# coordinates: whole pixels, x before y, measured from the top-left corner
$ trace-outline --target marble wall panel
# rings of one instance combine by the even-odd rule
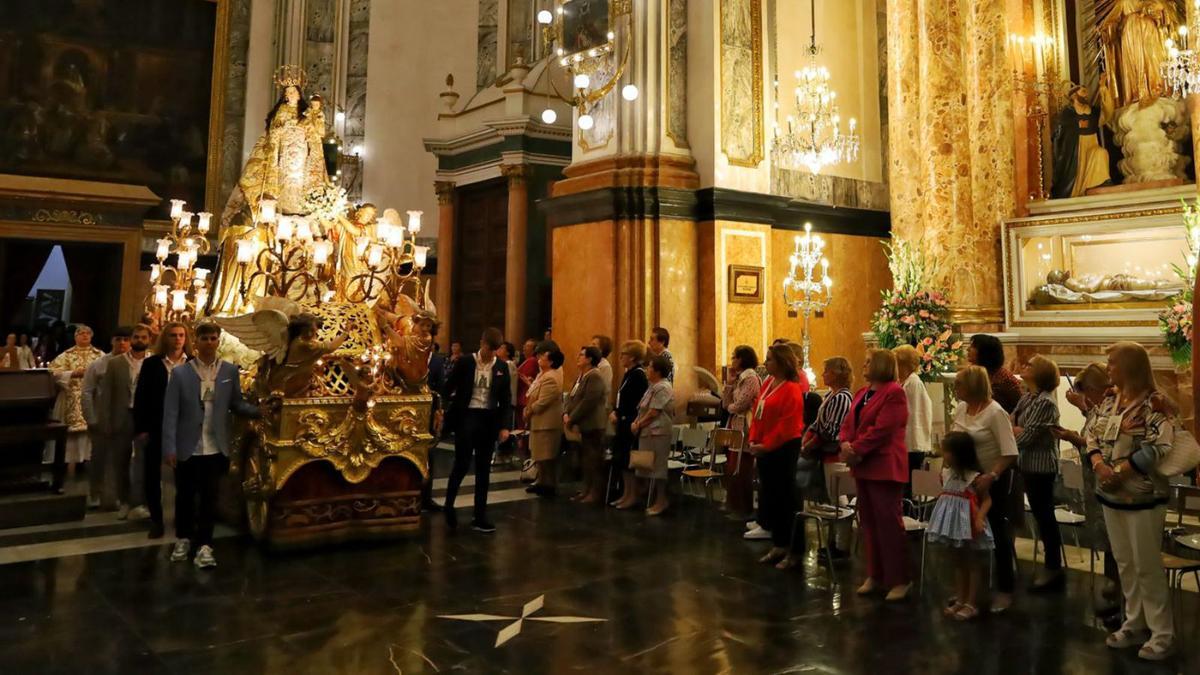
[[[721,135],[722,150],[728,158],[730,165],[756,167],[763,159],[762,86],[763,57],[762,52],[762,25],[760,0],[720,0],[720,27],[721,55],[720,59]]]
[[[868,329],[871,317],[880,304],[880,292],[891,287],[891,277],[882,245],[882,240],[878,238],[831,234],[821,234],[826,242],[826,256],[830,261],[830,275],[834,282],[832,302],[822,316],[810,319],[813,367],[819,374],[824,359],[834,356],[843,356],[849,359],[856,371],[867,346],[861,334]],[[778,289],[789,266],[789,257],[793,249],[794,231],[772,230],[771,268],[775,272],[768,301],[772,303],[772,339],[783,338],[800,342],[803,332],[803,320],[801,316],[791,317]]]
[[[365,131],[369,43],[370,29],[370,0],[350,0],[346,72],[344,97],[346,112],[344,143],[351,148],[365,140]],[[350,200],[359,200],[362,196],[363,173],[364,165],[360,163],[348,181],[344,181]]]
[[[676,369],[674,382],[676,403],[683,409],[689,396],[697,390],[697,380],[691,368],[698,363],[698,349],[700,336],[698,310],[699,263],[698,256],[698,225],[694,221],[661,219],[657,223],[657,239],[654,243],[657,263],[654,269],[646,269],[644,273],[656,275],[657,285],[653,286],[656,324],[667,328],[672,336],[670,346]]]
[[[894,237],[914,242],[941,262],[939,277],[948,290],[957,317],[969,323],[990,323],[1002,320],[999,239],[999,223],[1014,212],[1014,164],[1011,75],[1005,62],[1006,4],[968,0],[890,0],[887,5],[889,73],[890,156],[889,165]]]
[[[224,88],[219,189],[214,202],[207,205],[210,211],[217,212],[224,206],[241,173],[242,132],[245,122],[246,100],[247,56],[249,45],[251,0],[230,0],[228,41],[225,53],[226,65]]]
[[[497,74],[499,10],[498,0],[479,0],[477,55],[477,72],[476,85],[477,91],[488,87],[495,81]]]
[[[701,223],[699,227],[700,294],[699,303],[700,343],[698,349],[698,364],[718,375],[721,366],[726,365],[734,347],[743,344],[752,346],[761,356],[772,338],[772,295],[776,294],[776,284],[772,276],[771,249],[773,238],[770,226],[726,221]],[[761,267],[764,271],[762,283],[765,300],[761,303],[730,302],[729,269],[731,265]]]
[[[305,16],[304,33],[303,61],[308,78],[306,95],[319,94],[328,100],[332,99],[335,55],[334,45],[336,32],[335,21],[335,4],[337,0],[306,0],[304,7]]]
[[[616,317],[619,310],[613,290],[617,287],[617,262],[615,254],[615,227],[612,220],[554,228],[551,235],[552,257],[551,265],[552,291],[552,325],[553,337],[567,353],[579,346],[590,343],[591,336],[597,334],[612,335],[617,342],[632,337],[618,334]],[[563,372],[569,383],[577,374],[573,359],[567,359]],[[586,251],[586,263],[581,259]]]
[[[667,98],[667,135],[679,147],[688,147],[687,106],[688,0],[669,0],[668,13]]]

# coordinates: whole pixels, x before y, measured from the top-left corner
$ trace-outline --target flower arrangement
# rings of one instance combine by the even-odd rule
[[[1182,201],[1182,212],[1189,251],[1185,268],[1177,264],[1171,264],[1175,273],[1183,282],[1185,287],[1183,291],[1169,299],[1167,307],[1158,314],[1159,327],[1163,335],[1163,344],[1168,348],[1175,364],[1181,368],[1191,364],[1192,354],[1193,289],[1198,252],[1200,252],[1200,209],[1195,202]]]
[[[873,317],[872,329],[880,347],[889,349],[906,344],[914,346],[922,358],[918,375],[924,379],[934,379],[939,373],[954,370],[964,353],[963,342],[955,336],[953,326],[949,318],[950,312],[944,293],[933,288],[937,265],[906,242],[884,243],[888,253],[889,265],[894,281],[894,288],[882,292],[882,306]]]
[[[304,197],[305,203],[313,217],[320,221],[331,221],[346,213],[348,203],[346,190],[332,184],[315,187],[306,192]]]

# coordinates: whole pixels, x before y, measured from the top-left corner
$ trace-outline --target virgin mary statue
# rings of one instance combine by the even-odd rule
[[[275,76],[275,84],[283,90],[267,118],[264,132],[254,146],[223,213],[219,268],[211,294],[210,311],[214,314],[232,314],[242,311],[242,298],[260,294],[261,288],[251,288],[246,267],[236,264],[237,242],[246,239],[254,240],[258,251],[267,245],[265,233],[255,226],[259,204],[264,197],[276,199],[276,210],[282,214],[305,215],[311,210],[305,201],[308,191],[329,184],[323,157],[324,116],[311,108],[303,93],[304,73],[303,68],[288,65],[280,67]]]

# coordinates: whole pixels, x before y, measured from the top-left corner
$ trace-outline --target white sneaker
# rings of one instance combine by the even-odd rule
[[[176,541],[173,547],[170,559],[173,562],[177,562],[186,561],[191,548],[191,543],[189,539],[184,538]]]
[[[1172,640],[1163,640],[1151,639],[1142,646],[1138,652],[1139,658],[1150,661],[1161,661],[1166,659],[1174,653],[1174,644]]]
[[[194,564],[197,569],[206,569],[215,568],[217,565],[211,546],[202,544],[199,548],[194,559]]]
[[[117,515],[117,520],[126,520],[129,516],[130,511],[130,507],[126,504],[122,503],[119,507]]]
[[[1108,636],[1105,642],[1108,647],[1114,649],[1124,649],[1145,644],[1148,636],[1144,631],[1137,631],[1121,628]]]
[[[134,520],[144,520],[149,519],[150,513],[147,507],[143,505],[140,505],[129,510],[128,517]]]
[[[769,539],[773,536],[770,531],[764,529],[760,526],[756,526],[754,529],[747,532],[742,537],[747,540],[765,540]]]

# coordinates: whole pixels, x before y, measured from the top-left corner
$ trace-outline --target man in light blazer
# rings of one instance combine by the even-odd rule
[[[204,323],[196,327],[196,359],[173,370],[167,387],[163,408],[162,454],[164,462],[175,469],[177,493],[175,513],[176,541],[171,556],[172,561],[186,561],[193,544],[197,547],[194,563],[198,569],[216,567],[212,543],[219,480],[229,467],[228,456],[231,443],[231,413],[247,417],[260,417],[259,409],[242,398],[238,367],[216,358],[221,330],[216,324]]]
[[[143,504],[142,472],[134,467],[132,460],[134,431],[133,402],[136,383],[150,343],[149,326],[139,324],[130,331],[129,348],[120,355],[108,359],[97,386],[97,426],[106,435],[108,460],[107,465],[119,505],[118,519],[149,518],[149,511]]]

